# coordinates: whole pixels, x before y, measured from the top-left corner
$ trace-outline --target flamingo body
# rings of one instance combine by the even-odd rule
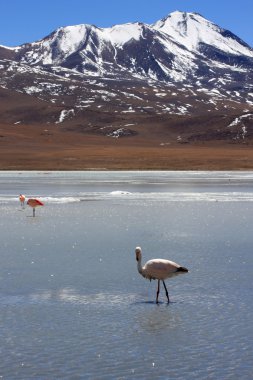
[[[24,202],[25,200],[25,196],[22,194],[20,194],[19,197],[20,202]]]
[[[142,256],[140,247],[136,247],[135,251],[136,255],[137,265],[138,272],[145,278],[152,280],[158,280],[158,285],[156,301],[158,304],[158,299],[160,288],[160,281],[162,281],[164,286],[167,298],[169,303],[169,297],[167,289],[164,280],[188,272],[188,269],[172,261],[164,259],[154,259],[147,261],[143,267],[141,263]]]
[[[32,207],[35,208],[33,207],[42,206],[45,204],[39,200],[34,198],[30,198],[29,200],[28,198],[27,204]]]
[[[178,271],[178,269],[182,267],[178,264],[172,261],[164,259],[153,259],[146,262],[146,263],[142,268],[142,273],[143,277],[150,279],[164,280],[171,277],[175,276],[183,272]]]
[[[25,200],[25,196],[22,194],[19,195],[19,200],[22,207],[24,207]]]
[[[44,203],[39,200],[35,198],[30,198],[29,200],[28,198],[27,204],[31,207],[33,208],[33,216],[35,216],[35,208],[39,206],[44,206]]]

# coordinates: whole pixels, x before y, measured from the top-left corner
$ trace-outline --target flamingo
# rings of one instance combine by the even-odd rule
[[[44,203],[39,200],[34,198],[30,198],[29,200],[28,198],[27,204],[31,207],[33,208],[33,217],[35,217],[35,208],[39,206],[44,206]]]
[[[141,247],[136,247],[135,251],[136,255],[137,265],[138,272],[145,278],[152,280],[158,280],[158,285],[156,297],[156,302],[158,305],[158,300],[160,289],[160,282],[162,280],[165,291],[168,302],[170,302],[168,291],[165,284],[164,280],[175,276],[180,274],[187,273],[188,269],[172,261],[164,259],[154,259],[147,261],[143,267],[141,263],[142,256],[142,252]]]
[[[21,206],[22,207],[24,208],[25,200],[25,195],[21,194],[20,193],[19,198]]]

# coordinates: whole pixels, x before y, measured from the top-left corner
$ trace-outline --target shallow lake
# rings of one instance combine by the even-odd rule
[[[163,379],[178,380],[229,379],[252,380],[253,305],[252,301],[253,285],[253,172],[0,172],[0,379],[42,379]],[[168,305],[162,288],[159,305],[155,303],[157,281],[150,282],[141,277],[137,270],[134,250],[136,246],[142,246],[143,262],[153,258],[167,258],[187,267],[191,272],[166,281],[171,301]],[[46,205],[36,209],[36,216],[32,218],[32,210],[29,206],[21,207],[18,198],[20,193],[41,199]]]

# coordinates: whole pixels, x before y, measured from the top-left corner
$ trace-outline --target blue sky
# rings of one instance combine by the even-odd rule
[[[222,27],[231,31],[253,47],[253,32],[252,28],[253,6],[253,0],[135,0],[1,0],[0,5],[0,45],[15,46],[27,42],[32,42],[41,39],[53,31],[60,26],[75,25],[84,23],[91,24],[101,27],[106,27],[122,23],[139,21],[146,23],[152,23],[164,17],[175,10],[191,12],[197,12],[206,18]]]

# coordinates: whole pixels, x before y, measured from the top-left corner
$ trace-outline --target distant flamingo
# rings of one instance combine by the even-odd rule
[[[158,299],[160,290],[160,280],[162,280],[167,298],[168,302],[170,302],[169,297],[168,291],[165,284],[164,280],[171,277],[188,272],[187,268],[181,266],[175,262],[163,259],[155,259],[149,260],[143,267],[141,264],[142,255],[141,247],[136,247],[135,251],[136,255],[137,265],[138,272],[145,278],[152,280],[158,280],[158,285],[156,299],[156,303],[158,303]]]
[[[44,206],[44,203],[37,199],[33,198],[29,199],[28,198],[27,204],[31,207],[33,208],[33,217],[35,217],[35,208],[39,206]]]
[[[20,193],[19,198],[21,206],[22,207],[24,208],[25,202],[25,197],[22,193],[21,195]]]

